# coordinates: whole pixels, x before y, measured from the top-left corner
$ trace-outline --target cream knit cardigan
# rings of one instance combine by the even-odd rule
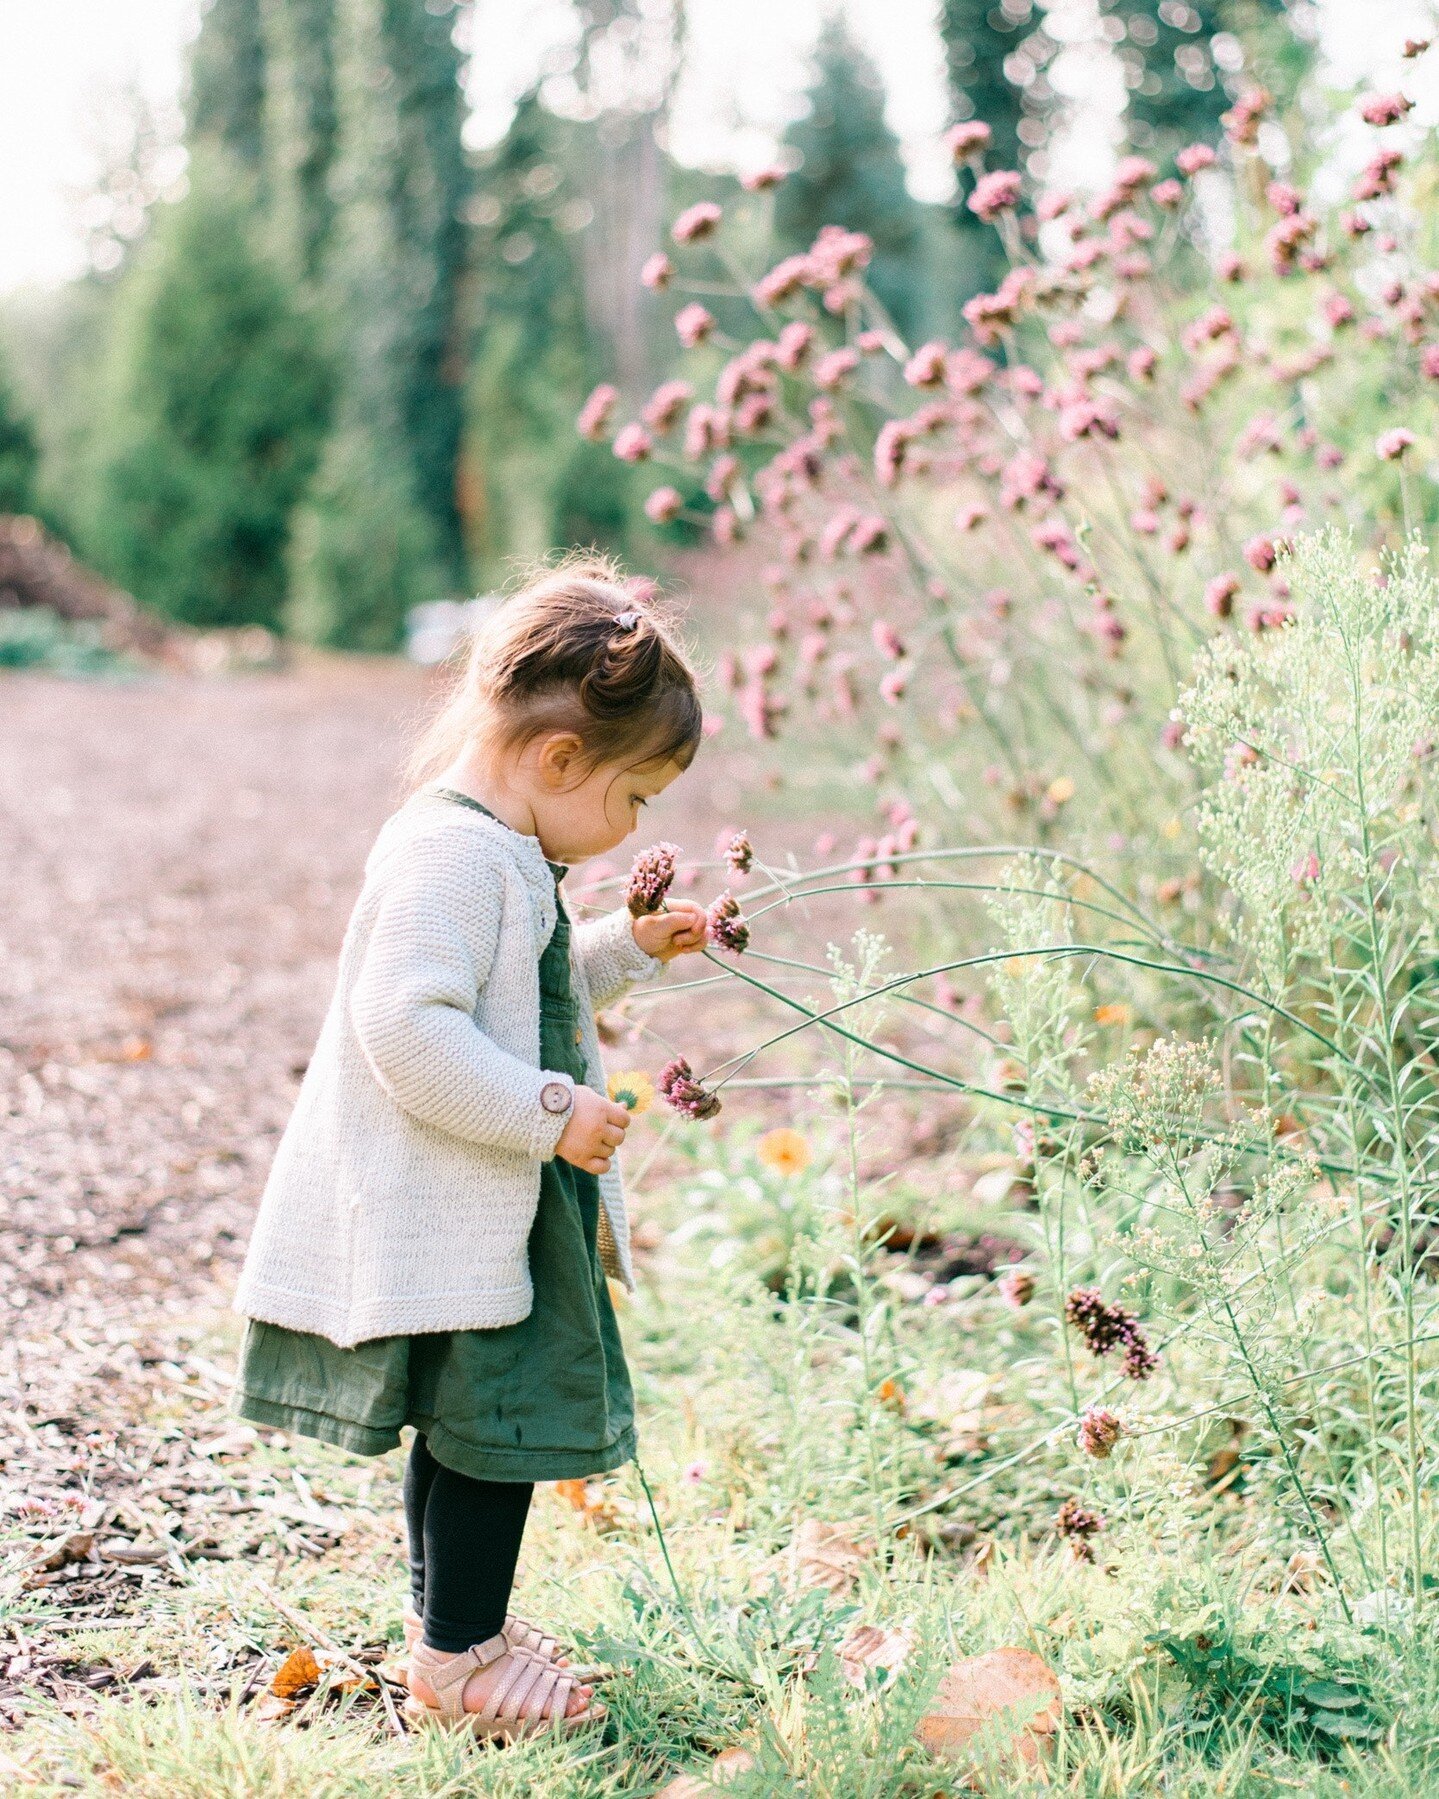
[[[385,824],[367,863],[364,884],[344,939],[335,994],[265,1189],[234,1304],[250,1317],[325,1336],[343,1348],[379,1336],[503,1326],[525,1318],[533,1304],[526,1244],[537,1207],[542,1162],[551,1158],[569,1115],[547,1113],[539,1098],[544,1083],[569,1077],[539,1068],[539,958],[556,922],[554,879],[538,842],[470,809],[422,791]],[[638,948],[623,910],[573,930],[572,970],[588,1084],[605,1090],[594,1012],[661,965]],[[619,1274],[630,1283],[629,1237],[616,1169],[599,1183]]]

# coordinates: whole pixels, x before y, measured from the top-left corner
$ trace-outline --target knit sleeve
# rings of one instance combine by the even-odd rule
[[[359,1044],[377,1080],[398,1106],[422,1121],[459,1138],[544,1160],[551,1158],[569,1115],[548,1113],[539,1101],[543,1086],[568,1077],[538,1069],[498,1047],[474,1022],[475,1007],[490,974],[500,927],[505,883],[501,867],[459,834],[442,834],[410,847],[402,865],[388,873],[350,1000],[350,1016]]]
[[[633,936],[633,921],[627,910],[621,909],[594,920],[578,925],[572,934],[572,959],[580,970],[594,1006],[599,1009],[614,1003],[634,981],[651,978],[663,965],[638,947]]]

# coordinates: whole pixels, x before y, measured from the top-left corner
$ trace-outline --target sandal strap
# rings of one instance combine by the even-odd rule
[[[422,1668],[423,1676],[435,1692],[439,1714],[447,1722],[459,1722],[466,1716],[463,1700],[466,1685],[473,1674],[492,1665],[509,1652],[509,1645],[501,1633],[467,1649],[462,1655],[434,1664],[429,1658],[434,1652],[426,1653]]]

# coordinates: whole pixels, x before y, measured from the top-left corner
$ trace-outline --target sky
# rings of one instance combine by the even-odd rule
[[[173,106],[179,94],[185,46],[197,27],[200,0],[0,0],[0,293],[64,281],[80,271],[84,257],[77,211],[107,117],[126,88],[137,88],[159,107]],[[830,0],[688,0],[690,55],[674,112],[671,147],[684,162],[743,168],[761,165],[799,104],[807,79],[807,56]],[[847,0],[846,12],[887,80],[889,120],[902,142],[914,191],[922,198],[942,197],[949,174],[937,141],[945,119],[943,76],[933,23],[934,0]],[[564,44],[570,14],[564,0],[477,0],[475,30],[485,49],[471,79],[472,141],[490,141],[503,130],[511,100]],[[1430,0],[1321,0],[1326,55],[1345,84],[1363,75],[1414,91],[1414,70],[1393,55],[1406,34],[1425,35],[1435,28]],[[1101,176],[1117,99],[1107,70],[1082,48],[1070,51],[1056,80],[1080,102],[1080,118],[1063,157],[1071,180]],[[1054,0],[1059,13],[1080,29],[1092,0]],[[1439,112],[1439,92],[1425,95],[1425,113]]]

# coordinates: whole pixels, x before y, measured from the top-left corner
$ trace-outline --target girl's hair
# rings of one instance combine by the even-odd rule
[[[526,580],[475,632],[457,680],[416,747],[409,767],[417,786],[447,767],[471,739],[479,737],[498,749],[516,749],[543,732],[574,731],[591,765],[674,760],[687,767],[701,737],[702,715],[694,672],[647,584],[627,584],[615,562],[592,553],[575,556]]]

